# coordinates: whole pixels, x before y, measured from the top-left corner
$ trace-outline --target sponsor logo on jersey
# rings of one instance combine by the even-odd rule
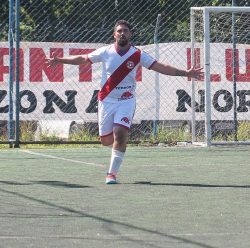
[[[130,124],[130,120],[126,117],[123,117],[121,120],[121,121],[127,123],[125,124]]]
[[[133,94],[129,91],[127,91],[123,93],[120,98],[117,99],[120,101],[125,100],[133,98]]]
[[[126,65],[128,69],[131,69],[131,71],[134,67],[135,66],[133,61],[128,61]]]

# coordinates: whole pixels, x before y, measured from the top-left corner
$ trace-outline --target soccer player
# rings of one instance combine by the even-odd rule
[[[135,111],[136,102],[135,98],[136,80],[135,82],[136,70],[139,65],[163,74],[173,76],[181,76],[199,78],[203,73],[201,68],[192,68],[189,70],[183,70],[157,61],[148,54],[131,45],[130,39],[132,34],[130,24],[124,20],[120,20],[115,23],[113,35],[115,41],[114,44],[105,46],[85,55],[73,56],[61,58],[55,56],[51,58],[47,58],[47,62],[50,66],[54,66],[60,63],[78,65],[86,63],[93,63],[102,62],[103,66],[103,70],[100,90],[98,96],[98,114],[99,132],[101,143],[106,146],[112,146],[112,151],[110,165],[106,178],[106,184],[116,184],[116,177],[123,160],[128,140],[129,131]]]

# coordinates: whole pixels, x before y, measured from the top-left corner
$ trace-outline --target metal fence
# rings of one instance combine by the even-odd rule
[[[65,65],[59,66],[55,69],[48,68],[45,63],[46,56],[50,56],[54,53],[60,56],[64,56],[88,53],[96,48],[113,42],[112,34],[114,23],[119,19],[127,19],[133,26],[133,44],[139,47],[161,61],[183,68],[190,68],[191,57],[189,53],[190,45],[190,6],[231,6],[232,0],[212,1],[202,0],[194,1],[182,1],[116,0],[44,0],[17,1],[1,2],[2,9],[0,16],[0,111],[0,138],[2,143],[16,142],[17,147],[20,143],[64,143],[93,142],[98,141],[97,118],[97,104],[95,96],[97,91],[101,75],[101,65],[87,65],[75,66]],[[130,134],[130,141],[141,142],[149,140],[164,142],[191,141],[190,127],[191,123],[191,102],[186,109],[182,109],[184,92],[191,96],[191,79],[164,76],[141,68],[137,72],[137,107],[134,120]],[[248,1],[237,1],[238,6],[248,6]],[[12,53],[10,45],[13,41],[14,48]],[[21,85],[14,83],[17,78]],[[16,68],[19,76],[15,77]]]

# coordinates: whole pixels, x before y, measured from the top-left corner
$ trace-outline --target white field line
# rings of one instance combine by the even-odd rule
[[[29,153],[27,154],[35,155],[39,156],[44,157],[60,160],[61,160],[73,163],[89,165],[94,166],[100,167],[104,168],[105,166],[102,164],[93,163],[81,161],[79,160],[70,159],[62,157],[55,156],[46,154],[43,154],[35,152],[28,150],[20,150],[20,152]]]

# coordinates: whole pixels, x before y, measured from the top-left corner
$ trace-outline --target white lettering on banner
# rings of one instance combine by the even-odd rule
[[[45,64],[46,56],[53,53],[59,56],[86,54],[105,44],[54,43],[30,43],[21,43],[20,54],[20,116],[22,120],[57,120],[61,119],[70,120],[97,120],[96,110],[97,110],[96,92],[99,87],[102,68],[100,64],[74,66],[68,65],[59,65],[52,69]],[[191,79],[183,77],[170,77],[160,74],[160,93],[154,93],[154,72],[140,67],[137,72],[137,108],[135,116],[136,121],[157,119],[164,120],[191,120]],[[233,54],[229,44],[220,44],[221,53],[219,66],[213,66],[213,52],[218,57],[211,43],[211,77],[212,88],[211,97],[213,119],[232,119],[233,111],[233,73],[232,62]],[[243,120],[250,120],[250,45],[239,45],[236,54],[237,105],[238,119]],[[188,43],[159,44],[161,55],[160,60],[182,68],[191,68],[191,50]],[[9,68],[8,64],[9,54],[8,44],[0,41],[0,109],[1,119],[7,119],[9,110],[7,87]],[[198,97],[196,101],[195,111],[200,114],[197,118],[204,119],[205,104],[204,79],[200,78],[196,83]],[[197,67],[202,65],[200,48],[195,48],[195,59]],[[154,45],[148,45],[140,48],[154,56]],[[160,100],[160,109],[156,111],[156,100]],[[157,118],[155,112],[159,113]]]

